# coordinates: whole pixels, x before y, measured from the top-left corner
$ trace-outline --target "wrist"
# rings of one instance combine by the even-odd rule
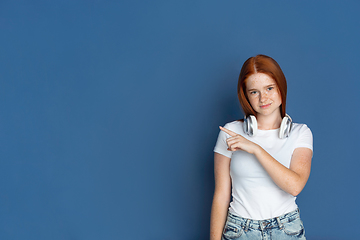
[[[257,156],[261,153],[262,147],[257,144],[256,143],[252,153],[253,155]]]

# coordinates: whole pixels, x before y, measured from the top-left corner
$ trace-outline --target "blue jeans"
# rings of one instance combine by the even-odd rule
[[[298,209],[278,217],[272,219],[262,220],[254,220],[242,218],[229,213],[225,226],[222,238],[222,240],[283,240],[298,239],[305,240],[305,230],[302,222],[300,218],[300,214]]]

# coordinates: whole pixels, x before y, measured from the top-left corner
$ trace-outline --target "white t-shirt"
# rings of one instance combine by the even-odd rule
[[[230,213],[245,218],[256,220],[261,220],[273,218],[295,210],[297,206],[295,202],[296,198],[278,187],[258,161],[254,155],[240,150],[233,152],[227,150],[227,146],[226,139],[231,136],[224,132],[220,131],[214,151],[227,157],[231,158],[230,169],[230,173],[232,181],[232,201],[229,208]],[[289,168],[293,152],[296,148],[303,147],[308,148],[312,150],[313,144],[313,138],[310,129],[304,124],[293,124],[292,129],[288,138],[279,139],[279,129],[269,130],[258,130],[257,135],[253,137],[246,135],[243,130],[243,122],[239,121],[235,121],[225,125],[224,127],[242,136],[259,145],[280,163]]]

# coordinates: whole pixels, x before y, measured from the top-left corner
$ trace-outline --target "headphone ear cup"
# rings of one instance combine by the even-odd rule
[[[258,126],[257,121],[255,116],[251,115],[249,115],[250,123],[250,129],[249,127],[250,133],[251,135],[248,136],[256,136],[258,128]]]
[[[249,123],[247,118],[246,117],[245,115],[243,125],[243,130],[245,134],[249,135]]]
[[[249,116],[244,118],[243,128],[245,133],[249,136],[255,136],[257,133],[257,121],[255,117],[256,116],[250,115]]]
[[[288,137],[290,133],[292,126],[292,121],[291,117],[287,114],[285,114],[285,116],[282,120],[279,131],[279,138],[282,139]]]

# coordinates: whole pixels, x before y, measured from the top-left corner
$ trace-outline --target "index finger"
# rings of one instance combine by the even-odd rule
[[[233,137],[234,136],[236,136],[239,135],[234,132],[230,130],[223,127],[219,126],[220,130],[221,130],[226,133]]]

